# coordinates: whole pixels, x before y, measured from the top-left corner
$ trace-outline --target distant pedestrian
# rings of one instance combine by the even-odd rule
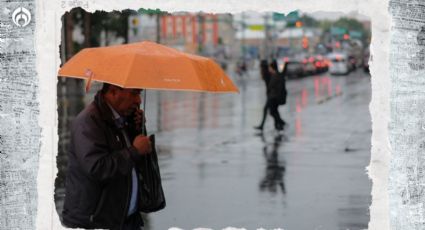
[[[238,60],[236,64],[236,69],[235,71],[238,76],[238,77],[242,77],[246,74],[247,70],[246,61],[243,59],[239,60]]]
[[[282,73],[279,72],[278,67],[276,60],[274,60],[269,64],[269,69],[271,76],[268,86],[267,95],[267,101],[270,111],[271,116],[274,118],[274,125],[277,130],[283,130],[286,123],[281,117],[278,110],[279,105],[286,104],[286,84],[285,80],[286,68],[287,68],[285,64]]]
[[[269,65],[267,61],[268,60],[262,60],[260,63],[260,72],[263,82],[264,80],[266,91],[266,97],[268,94],[268,87],[270,80],[271,75],[269,69]],[[262,120],[259,126],[258,126],[253,127],[259,130],[263,130],[266,119],[269,106],[269,105],[267,98],[263,109],[263,115]]]

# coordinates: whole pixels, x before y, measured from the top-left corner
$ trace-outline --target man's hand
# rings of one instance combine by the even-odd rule
[[[137,109],[134,114],[134,120],[135,128],[136,130],[141,131],[143,126],[144,125],[146,120],[144,115],[144,111],[140,109]]]
[[[139,135],[137,135],[133,142],[133,146],[137,149],[140,154],[143,155],[149,154],[152,150],[151,143],[148,137],[147,136]]]

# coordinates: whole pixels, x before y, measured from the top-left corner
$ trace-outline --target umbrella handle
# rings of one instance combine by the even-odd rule
[[[143,124],[141,132],[143,133],[141,134],[146,136],[147,135],[146,122],[145,117],[146,119],[146,109],[145,111],[146,107],[146,90],[147,89],[143,90],[143,112],[144,116],[143,118],[144,120],[142,124]]]

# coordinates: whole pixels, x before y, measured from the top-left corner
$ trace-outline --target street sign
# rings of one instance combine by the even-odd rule
[[[275,21],[284,21],[285,19],[285,15],[281,13],[274,12],[272,16],[274,22]]]
[[[348,31],[344,28],[338,27],[331,27],[331,31],[330,29],[331,35],[341,35],[341,36],[345,34]]]
[[[299,18],[299,14],[298,11],[293,11],[291,12],[286,16],[286,20],[289,22],[295,23]]]
[[[351,38],[355,38],[359,39],[362,38],[363,33],[360,31],[349,31],[349,34]]]
[[[248,28],[249,30],[256,31],[264,31],[265,26],[263,25],[249,25]]]

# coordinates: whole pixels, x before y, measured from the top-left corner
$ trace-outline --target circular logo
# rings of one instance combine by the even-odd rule
[[[24,27],[28,25],[30,23],[31,19],[31,13],[27,9],[23,7],[19,7],[14,11],[12,15],[12,19],[15,25],[16,25],[19,27]]]

